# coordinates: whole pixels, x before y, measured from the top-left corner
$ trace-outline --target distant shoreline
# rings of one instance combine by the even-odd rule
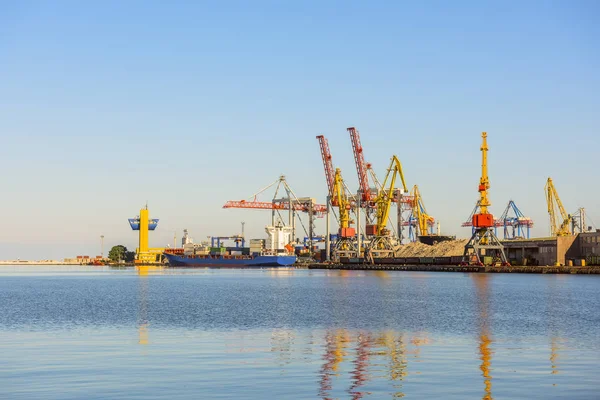
[[[133,263],[106,264],[77,263],[60,261],[47,260],[49,261],[42,261],[20,260],[7,260],[3,261],[0,261],[0,265],[13,266],[29,266],[52,265],[60,265],[83,266],[109,266],[113,267],[122,266],[133,266]]]

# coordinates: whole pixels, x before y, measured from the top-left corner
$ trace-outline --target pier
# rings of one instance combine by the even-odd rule
[[[405,265],[383,264],[363,264],[317,263],[308,265],[308,269],[335,270],[374,271],[418,271],[441,272],[485,273],[522,273],[545,274],[600,274],[600,266],[500,266],[485,266],[463,265]]]

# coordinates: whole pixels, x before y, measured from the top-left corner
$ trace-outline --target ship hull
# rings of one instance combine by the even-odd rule
[[[170,266],[177,267],[220,267],[224,268],[229,267],[237,268],[270,267],[285,267],[293,265],[296,260],[296,256],[269,256],[267,255],[259,256],[185,256],[165,253],[165,256]]]

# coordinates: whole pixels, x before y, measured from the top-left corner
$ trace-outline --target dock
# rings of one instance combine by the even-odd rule
[[[379,271],[417,271],[440,272],[484,273],[519,273],[542,274],[600,274],[600,266],[495,266],[457,265],[405,265],[383,264],[352,264],[330,263],[315,263],[308,265],[308,269],[331,270]]]

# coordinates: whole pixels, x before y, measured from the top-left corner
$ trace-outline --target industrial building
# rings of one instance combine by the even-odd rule
[[[577,266],[588,265],[598,265],[600,260],[600,231],[590,232],[580,233],[576,235],[528,239],[507,240],[502,242],[506,253],[510,263],[514,265],[573,265]]]

